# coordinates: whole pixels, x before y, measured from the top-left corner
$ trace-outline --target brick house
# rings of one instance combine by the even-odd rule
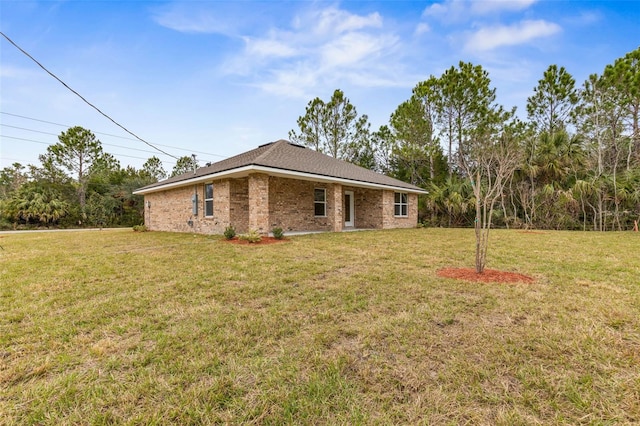
[[[227,159],[138,189],[133,194],[144,194],[145,224],[149,230],[211,234],[222,234],[227,226],[233,226],[239,234],[254,230],[266,235],[275,227],[280,227],[286,232],[309,231],[328,231],[339,232],[346,229],[379,229],[416,227],[418,218],[418,195],[427,193],[423,189],[283,140],[279,140]]]

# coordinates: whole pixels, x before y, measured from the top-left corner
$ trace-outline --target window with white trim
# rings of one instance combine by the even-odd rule
[[[205,217],[213,217],[213,183],[209,183],[204,185],[204,213]]]
[[[326,190],[323,188],[314,188],[314,214],[318,217],[322,217],[326,216]]]
[[[408,194],[404,193],[396,192],[394,195],[394,215],[400,217],[408,217]]]

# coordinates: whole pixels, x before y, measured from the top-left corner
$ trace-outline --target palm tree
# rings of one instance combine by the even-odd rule
[[[470,182],[466,179],[462,179],[457,175],[453,174],[448,176],[442,183],[438,184],[432,182],[430,185],[428,202],[431,209],[448,217],[448,227],[464,224],[465,215],[470,212],[475,203],[472,193]]]
[[[16,222],[23,221],[26,223],[38,222],[47,225],[55,223],[66,215],[69,210],[68,204],[60,199],[59,195],[53,190],[39,188],[33,185],[24,185],[8,200],[5,211],[5,215]]]

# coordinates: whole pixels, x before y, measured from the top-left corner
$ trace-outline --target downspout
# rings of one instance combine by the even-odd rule
[[[148,220],[147,218],[147,224],[146,224],[148,229],[151,230],[151,202],[147,200],[145,204],[146,204]]]
[[[192,214],[187,223],[189,227],[194,228],[194,217],[197,219],[199,206],[198,205],[198,201],[197,184],[194,184],[194,193],[192,197]],[[196,155],[192,153],[192,158],[193,174],[196,175],[197,173],[197,164]]]
[[[197,184],[194,184],[194,192],[192,196],[192,212],[191,216],[187,222],[188,226],[192,228],[194,227],[194,218],[197,218],[198,214],[199,207],[198,202]]]

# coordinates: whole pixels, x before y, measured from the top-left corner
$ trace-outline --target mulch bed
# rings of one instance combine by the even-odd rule
[[[251,245],[255,246],[260,245],[266,245],[288,241],[286,238],[281,239],[277,239],[273,237],[262,236],[260,242],[253,243],[246,240],[239,239],[238,237],[234,237],[233,239],[229,240],[223,239],[223,241],[231,244],[244,245]]]
[[[485,268],[483,273],[479,274],[475,271],[475,268],[445,268],[437,271],[437,275],[441,277],[450,278],[474,282],[495,283],[515,283],[519,282],[530,283],[534,282],[534,278],[518,273],[487,269]]]

